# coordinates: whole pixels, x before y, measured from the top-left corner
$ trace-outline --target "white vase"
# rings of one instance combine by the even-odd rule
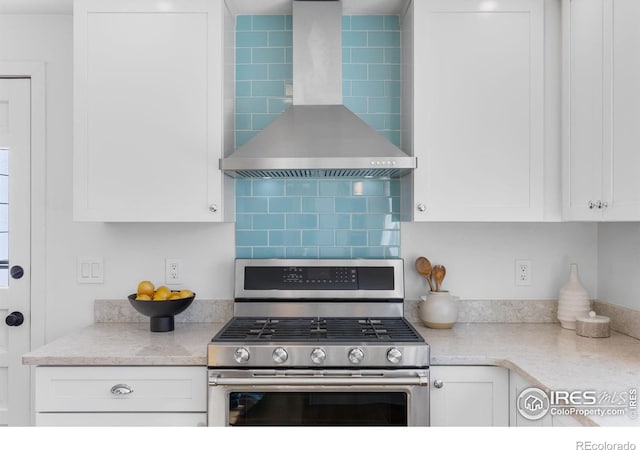
[[[458,315],[458,307],[456,301],[456,297],[452,296],[448,291],[442,291],[438,292],[431,292],[425,297],[420,297],[424,300],[419,304],[419,315],[424,325],[430,328],[443,329],[451,328],[456,323]]]
[[[590,309],[590,304],[588,292],[583,286],[579,277],[577,264],[571,264],[569,281],[560,289],[558,307],[558,319],[562,327],[567,329],[576,330],[576,318],[588,316]]]

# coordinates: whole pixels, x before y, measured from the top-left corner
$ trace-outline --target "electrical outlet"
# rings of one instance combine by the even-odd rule
[[[169,258],[165,258],[165,284],[169,285],[182,284],[183,282],[183,268],[181,259]]]
[[[515,286],[531,286],[531,260],[515,260]]]

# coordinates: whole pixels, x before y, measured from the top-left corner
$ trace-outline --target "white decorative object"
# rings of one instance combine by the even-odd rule
[[[458,307],[456,301],[457,297],[453,296],[447,291],[440,291],[438,292],[431,292],[426,296],[421,297],[422,301],[419,305],[419,311],[420,317],[424,325],[430,328],[443,329],[451,328],[456,323],[458,315]]]
[[[604,338],[610,336],[610,317],[597,315],[594,311],[590,311],[588,317],[578,317],[576,320],[576,334],[581,336],[593,338]]]
[[[558,308],[558,318],[563,328],[574,330],[576,329],[576,318],[588,316],[590,309],[590,305],[588,292],[582,285],[579,277],[577,264],[573,263],[570,266],[570,275],[569,280],[560,290]]]

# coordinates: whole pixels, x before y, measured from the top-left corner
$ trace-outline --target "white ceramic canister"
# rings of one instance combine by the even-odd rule
[[[577,264],[574,263],[570,265],[570,274],[568,282],[560,289],[558,307],[558,319],[562,327],[567,329],[576,330],[576,318],[588,316],[590,309],[590,304],[588,292],[583,286],[579,277]]]
[[[422,301],[419,305],[419,315],[424,325],[430,328],[443,329],[451,328],[456,323],[458,316],[458,306],[456,302],[457,297],[453,296],[447,291],[442,291],[438,292],[431,292],[426,296],[421,297]]]
[[[610,336],[610,317],[597,315],[594,311],[590,311],[588,317],[578,317],[576,320],[576,334],[580,336],[595,338],[605,338]]]

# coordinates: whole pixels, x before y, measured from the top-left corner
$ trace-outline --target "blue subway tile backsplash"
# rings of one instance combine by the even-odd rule
[[[364,257],[369,258],[398,257],[400,244],[399,199],[399,181],[388,179],[294,179],[282,180],[238,179],[236,183],[236,244],[238,257],[263,258],[270,257],[347,258]],[[264,196],[273,192],[276,196]]]
[[[400,256],[399,181],[387,179],[323,179],[278,180],[240,179],[236,180],[236,257],[241,258],[387,258]],[[400,147],[400,26],[398,16],[344,16],[342,21],[343,31],[343,103],[383,136]],[[238,16],[236,24],[236,147],[243,145],[291,105],[292,69],[292,16]]]

